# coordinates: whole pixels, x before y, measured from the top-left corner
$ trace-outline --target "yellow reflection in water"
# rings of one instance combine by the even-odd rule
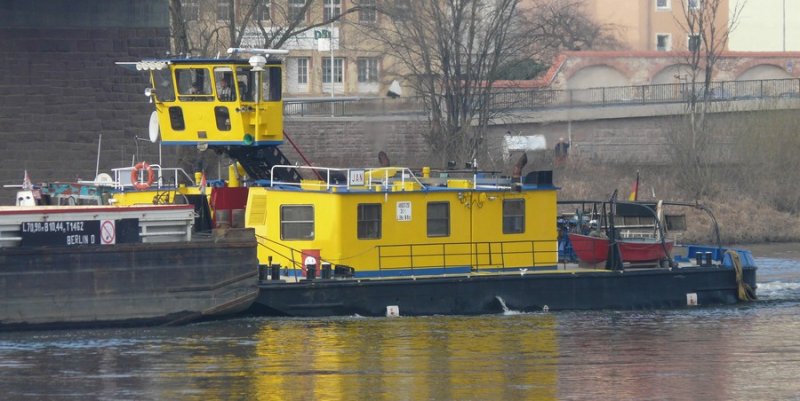
[[[320,400],[361,399],[379,400],[464,399],[522,399],[539,400],[556,399],[558,347],[555,318],[548,314],[536,315],[477,317],[440,317],[384,319],[355,319],[320,321],[310,320],[280,320],[266,321],[256,336],[255,356],[252,362],[260,364],[253,370],[254,398],[260,400],[312,399]]]

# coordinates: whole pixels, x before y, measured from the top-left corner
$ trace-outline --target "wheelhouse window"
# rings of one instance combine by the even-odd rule
[[[326,21],[336,18],[340,16],[342,11],[341,6],[341,0],[324,0],[323,20]]]
[[[170,71],[167,69],[153,71],[153,83],[155,90],[155,96],[158,101],[167,102],[171,102],[175,100],[175,94],[173,82]]]
[[[286,240],[314,240],[314,210],[312,205],[285,205],[281,207],[281,239]]]
[[[252,83],[254,80],[254,74],[250,68],[242,67],[237,67],[236,72],[236,76],[238,89],[242,101],[254,101],[253,92],[253,87]]]
[[[178,85],[178,92],[181,101],[209,101],[213,100],[212,93],[212,88],[209,70],[204,68],[182,68],[175,70],[176,81]]]
[[[233,72],[231,68],[225,67],[219,67],[214,69],[214,77],[216,85],[216,90],[218,101],[232,101],[236,100],[236,96],[235,87],[233,83]]]
[[[508,199],[503,201],[503,234],[509,234],[524,233],[525,229],[525,206],[524,199]]]
[[[263,88],[262,95],[264,100],[273,101],[279,101],[282,97],[282,86],[281,67],[269,67],[264,74],[263,81]]]
[[[427,205],[427,235],[430,237],[441,237],[450,235],[450,216],[449,212],[450,208],[449,202],[429,202]]]
[[[359,204],[357,214],[357,239],[381,239],[381,204]]]

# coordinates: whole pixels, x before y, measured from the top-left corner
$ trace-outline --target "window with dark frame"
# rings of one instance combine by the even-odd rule
[[[687,47],[690,52],[694,52],[700,49],[700,36],[695,34],[696,35],[690,35],[688,36]]]
[[[323,21],[327,21],[340,16],[342,12],[341,4],[341,0],[324,0],[323,17]]]
[[[305,0],[289,0],[289,7],[288,18],[290,22],[294,21],[298,21],[303,22],[306,20],[305,5]]]
[[[525,229],[525,204],[524,199],[507,199],[503,201],[503,234],[509,234],[524,233]]]
[[[271,20],[271,0],[259,0],[256,6],[257,7],[254,14],[254,20],[266,21]]]
[[[178,92],[180,101],[213,101],[211,79],[211,75],[208,69],[204,68],[180,68],[175,70],[175,78],[178,85]]]
[[[296,58],[297,64],[297,84],[308,84],[308,70],[309,58]]]
[[[359,4],[361,8],[359,11],[359,22],[366,23],[377,22],[377,0],[361,0]]]
[[[358,76],[358,82],[362,83],[371,82],[378,82],[378,58],[357,58]]]
[[[230,21],[230,7],[231,5],[230,0],[217,0],[217,21]]]
[[[314,210],[312,205],[283,205],[280,212],[281,236],[281,240],[314,240]]]
[[[381,225],[382,213],[381,204],[359,204],[357,212],[357,239],[381,239]]]
[[[183,16],[186,21],[199,21],[200,11],[199,0],[182,0],[181,5]]]
[[[670,49],[670,35],[668,34],[658,34],[656,37],[656,50],[659,51],[669,51]]]
[[[171,102],[175,100],[175,94],[172,77],[171,73],[169,69],[153,70],[154,85],[156,90],[155,95],[158,100],[164,102]]]
[[[344,58],[334,58],[333,71],[333,75],[334,83],[343,83],[343,70]],[[328,57],[322,59],[323,63],[323,83],[331,83],[331,59]]]
[[[308,84],[308,57],[301,57],[297,59],[297,84]]]
[[[430,237],[445,237],[450,235],[450,225],[449,202],[429,202],[427,205],[427,235]]]

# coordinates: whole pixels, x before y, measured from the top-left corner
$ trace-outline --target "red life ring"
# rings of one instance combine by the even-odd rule
[[[131,181],[134,187],[138,190],[143,190],[147,189],[151,186],[154,181],[154,173],[151,167],[148,163],[143,161],[136,164],[134,168],[131,172]],[[146,181],[139,181],[140,172],[147,172],[147,177]]]

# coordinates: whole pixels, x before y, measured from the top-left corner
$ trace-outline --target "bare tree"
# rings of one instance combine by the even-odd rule
[[[190,54],[198,56],[209,56],[223,51],[229,47],[242,47],[244,41],[249,39],[248,47],[281,48],[288,40],[310,30],[342,20],[347,15],[361,10],[358,5],[343,9],[341,5],[323,0],[221,0],[198,0],[190,2],[183,0],[170,0],[171,22],[174,51],[178,54]],[[322,19],[310,18],[311,11],[325,9]]]
[[[451,160],[472,160],[476,158],[481,147],[484,133],[492,114],[490,105],[493,81],[488,79],[510,55],[515,28],[520,23],[517,12],[518,0],[452,0],[430,1],[389,0],[377,3],[376,8],[389,22],[363,30],[364,34],[381,43],[385,53],[399,64],[397,71],[405,76],[405,83],[424,99],[431,128],[426,137],[433,154],[439,156],[442,163]]]
[[[587,4],[587,0],[533,0],[529,9],[523,12],[526,28],[526,35],[530,40],[530,50],[549,59],[558,51],[565,50],[613,50],[621,48],[622,44],[616,36],[617,27],[612,24],[601,24],[591,19],[585,11]]]
[[[184,15],[181,0],[170,0],[169,5],[171,26],[172,48],[173,52],[177,54],[186,54],[190,48],[186,23],[186,18]]]
[[[579,13],[584,0],[538,0],[531,2],[516,0],[450,0],[420,1],[398,0],[372,1],[358,0],[363,8],[373,7],[384,16],[381,24],[362,25],[362,35],[379,44],[379,48],[393,61],[394,71],[389,71],[404,79],[404,84],[424,100],[430,127],[425,136],[433,154],[442,164],[451,160],[475,160],[486,151],[484,136],[490,121],[510,112],[496,101],[495,82],[523,69],[535,72],[537,63],[549,62],[556,49],[575,49],[581,46],[594,47],[603,38],[613,38],[613,35],[598,34],[602,29]],[[554,16],[559,16],[558,21],[551,21]]]
[[[721,55],[727,48],[730,34],[736,27],[745,2],[739,1],[729,4],[729,0],[681,0],[682,15],[675,20],[687,34],[687,50],[684,61],[688,67],[684,92],[686,107],[683,124],[672,129],[669,134],[672,155],[680,180],[699,197],[711,190],[712,176],[713,171],[708,158],[704,157],[713,141],[713,130],[708,123],[707,115],[713,95],[712,84],[715,69]]]

